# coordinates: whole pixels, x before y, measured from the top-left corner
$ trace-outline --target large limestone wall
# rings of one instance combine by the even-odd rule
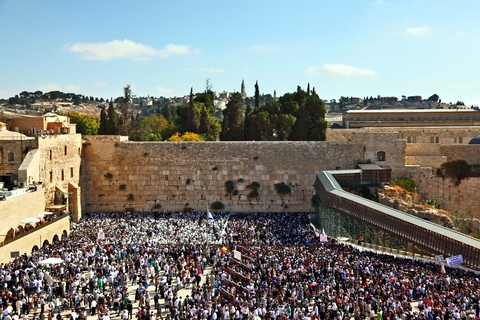
[[[208,205],[215,201],[224,202],[227,211],[312,211],[310,200],[314,192],[313,185],[316,170],[352,169],[356,159],[362,159],[367,151],[363,143],[349,142],[206,142],[199,143],[145,142],[127,142],[122,137],[104,136],[86,136],[84,145],[86,185],[82,192],[85,212],[104,211],[124,211],[127,207],[140,211],[179,210],[186,206],[199,211],[205,211]],[[273,184],[282,182],[291,186],[292,194],[283,197],[277,194]],[[247,195],[252,191],[246,187],[253,181],[258,181],[261,185],[258,199],[248,199]],[[235,189],[239,191],[235,196],[226,193],[225,184],[229,180],[235,181]]]

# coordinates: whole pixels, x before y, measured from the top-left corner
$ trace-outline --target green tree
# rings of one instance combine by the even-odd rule
[[[244,117],[244,140],[249,141],[249,140],[253,140],[250,136],[250,129],[251,123],[250,118],[249,116],[252,111],[252,109],[250,103],[248,103],[246,107],[246,109]]]
[[[77,133],[84,135],[97,135],[98,131],[100,127],[100,121],[97,117],[89,115],[81,114],[77,112],[72,112],[67,115],[70,119],[70,122],[76,124],[76,129]]]
[[[439,96],[436,94],[434,94],[427,99],[430,101],[437,102],[439,100]]]
[[[106,130],[105,134],[110,135],[117,135],[118,133],[118,127],[119,119],[112,101],[110,101],[109,106],[107,111],[108,117],[106,125]]]
[[[187,117],[185,125],[185,130],[190,132],[194,132],[194,133],[198,132],[198,128],[196,111],[195,109],[193,97],[193,88],[191,88],[190,94],[189,105],[188,103]]]
[[[255,84],[255,104],[254,108],[258,108],[260,103],[260,97],[259,92],[258,79]]]
[[[99,135],[103,135],[107,134],[107,128],[108,116],[106,111],[105,108],[102,108],[100,115],[100,124],[98,133]]]
[[[243,115],[241,110],[242,106],[242,97],[239,92],[235,92],[228,103],[226,108],[223,112],[224,118],[222,125],[222,131],[220,137],[222,141],[240,141],[244,140],[243,129],[244,122],[243,121]]]

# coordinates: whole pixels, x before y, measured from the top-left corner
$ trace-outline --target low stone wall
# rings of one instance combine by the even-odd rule
[[[40,248],[45,244],[50,244],[55,240],[60,240],[63,233],[70,234],[70,219],[68,215],[59,218],[54,222],[52,222],[45,226],[41,227],[37,230],[30,233],[20,238],[0,247],[0,263],[6,263],[12,260],[11,257],[11,252],[17,252],[21,255],[31,253],[34,247]]]

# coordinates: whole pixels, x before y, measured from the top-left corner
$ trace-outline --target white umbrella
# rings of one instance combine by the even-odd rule
[[[63,263],[63,260],[59,258],[55,258],[51,257],[53,258],[48,258],[38,262],[41,265],[53,265]]]
[[[40,219],[36,217],[28,217],[30,218],[26,218],[19,221],[21,223],[36,223],[40,222]]]
[[[42,213],[45,215],[52,215],[55,213],[53,212],[46,211]]]

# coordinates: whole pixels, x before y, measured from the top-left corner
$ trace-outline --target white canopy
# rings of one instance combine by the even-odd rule
[[[19,221],[21,223],[36,223],[40,222],[40,219],[36,217],[28,217],[30,218],[26,218]]]
[[[53,265],[63,263],[63,260],[59,258],[55,258],[51,257],[52,258],[43,259],[45,260],[39,261],[40,266],[41,265]]]

